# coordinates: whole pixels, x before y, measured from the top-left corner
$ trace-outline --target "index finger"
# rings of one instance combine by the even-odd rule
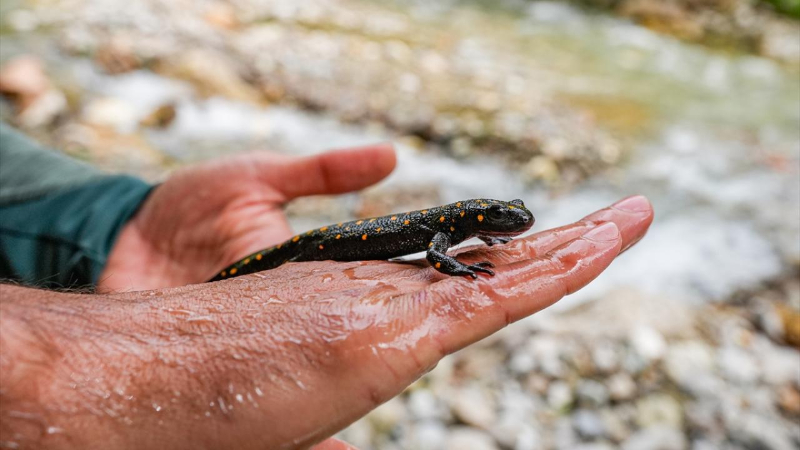
[[[487,260],[497,265],[538,257],[567,242],[580,237],[596,226],[606,222],[613,222],[619,230],[622,243],[622,251],[626,250],[637,242],[643,237],[653,220],[654,215],[652,206],[646,197],[639,195],[635,195],[623,199],[607,207],[594,212],[575,222],[564,226],[543,231],[510,242],[501,246],[489,247],[481,245],[466,247],[454,253],[459,255],[458,259],[466,263],[470,263]]]

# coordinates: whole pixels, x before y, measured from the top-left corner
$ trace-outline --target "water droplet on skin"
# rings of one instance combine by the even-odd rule
[[[206,322],[210,323],[213,322],[212,317],[208,315],[193,315],[185,319],[188,322]]]
[[[285,302],[275,297],[270,296],[264,303],[266,305],[272,304],[274,303],[281,304],[285,303]]]
[[[47,426],[46,433],[49,434],[54,434],[63,433],[64,431],[62,428],[54,426],[49,426],[48,428]]]
[[[241,394],[237,394],[235,398],[236,398],[236,399],[239,403],[243,403],[243,396]]]
[[[263,397],[263,392],[259,387],[255,387],[254,391],[259,397]]]
[[[163,408],[159,405],[155,403],[152,404],[153,409],[157,412],[160,412],[162,409]]]
[[[333,275],[331,274],[325,274],[324,276],[323,274],[322,281],[323,283],[327,283],[331,281],[333,279]]]

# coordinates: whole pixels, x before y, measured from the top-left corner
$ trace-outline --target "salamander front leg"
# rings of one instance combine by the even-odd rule
[[[429,246],[426,257],[432,266],[440,272],[450,275],[468,275],[474,279],[477,278],[476,272],[482,272],[493,276],[494,272],[486,267],[495,267],[491,262],[485,261],[470,265],[467,265],[446,254],[447,249],[450,247],[451,242],[450,238],[447,234],[439,232],[435,234]]]
[[[477,237],[489,246],[500,244],[505,244],[511,241],[513,239],[510,237],[488,236],[479,236]]]

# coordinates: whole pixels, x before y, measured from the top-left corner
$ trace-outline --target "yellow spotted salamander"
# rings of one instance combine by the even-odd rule
[[[339,261],[372,260],[382,260],[427,250],[427,259],[436,270],[449,275],[466,275],[477,279],[476,271],[494,275],[489,261],[467,265],[446,254],[447,249],[472,237],[477,237],[490,246],[509,242],[513,236],[528,230],[534,223],[534,217],[521,200],[504,201],[484,199],[472,199],[428,209],[329,225],[296,236],[280,244],[252,254],[224,269],[210,281],[215,281],[275,268],[287,262],[332,260]]]

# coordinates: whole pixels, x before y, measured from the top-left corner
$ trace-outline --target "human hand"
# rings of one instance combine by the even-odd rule
[[[98,292],[117,292],[179,286],[206,281],[220,269],[246,255],[291,237],[292,233],[281,207],[290,200],[300,196],[320,194],[335,194],[361,189],[382,180],[395,166],[395,155],[389,143],[329,152],[308,157],[292,157],[266,153],[253,153],[191,166],[177,172],[153,191],[133,218],[124,227],[110,254],[97,286]]]
[[[461,249],[460,261],[490,260],[496,264],[496,275],[475,280],[442,275],[422,261],[402,263],[382,261],[289,263],[275,269],[219,282],[172,289],[101,296],[86,295],[34,309],[47,318],[26,317],[25,326],[45,326],[46,355],[59,355],[44,384],[34,391],[48,393],[49,411],[69,411],[66,415],[47,414],[47,424],[63,432],[45,436],[51,443],[84,448],[200,448],[305,449],[329,436],[403,390],[445,356],[547,306],[592,281],[622,252],[645,235],[654,215],[645,197],[631,197],[577,222],[489,248],[482,246]],[[5,370],[3,407],[25,412],[24,403],[7,397],[16,387],[12,375],[31,384],[38,377],[29,373]],[[341,442],[328,439],[317,448],[345,448]],[[13,310],[3,309],[5,321],[16,316]],[[26,350],[26,357],[36,359],[36,353]],[[6,361],[15,352],[6,350]]]

